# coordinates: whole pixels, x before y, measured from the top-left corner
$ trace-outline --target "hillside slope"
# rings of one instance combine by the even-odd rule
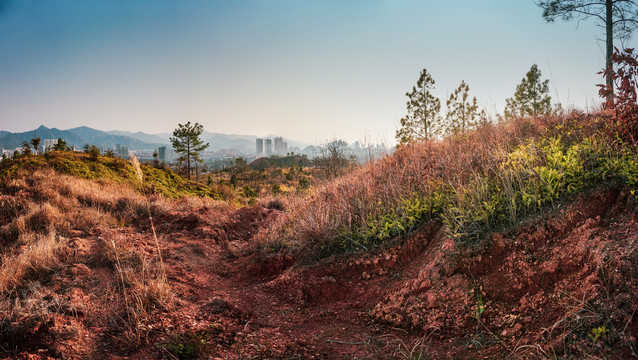
[[[305,197],[281,199],[283,211],[258,206],[238,208],[224,201],[190,196],[171,198],[141,192],[135,182],[93,179],[29,161],[2,178],[0,201],[0,314],[0,357],[15,359],[110,358],[114,359],[281,358],[473,359],[478,358],[632,358],[637,356],[638,315],[638,194],[635,190],[638,171],[634,148],[607,141],[594,117],[506,124],[459,139],[404,148],[391,157],[317,189]],[[502,179],[514,179],[508,191]]]

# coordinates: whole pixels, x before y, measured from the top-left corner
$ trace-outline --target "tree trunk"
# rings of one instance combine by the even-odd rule
[[[606,83],[607,87],[610,91],[607,100],[610,104],[613,100],[613,96],[614,88],[613,80],[611,75],[613,70],[613,64],[611,59],[613,52],[613,18],[612,14],[613,8],[613,0],[606,0],[606,73],[605,71],[606,79]]]
[[[190,148],[190,144],[191,143],[187,144],[187,177],[190,181],[191,177],[191,166],[190,159],[191,161]]]

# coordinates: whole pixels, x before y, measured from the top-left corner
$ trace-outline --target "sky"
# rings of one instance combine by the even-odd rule
[[[464,79],[481,107],[491,114],[502,113],[505,103],[532,64],[537,64],[550,85],[552,100],[561,102],[565,108],[594,109],[600,104],[595,85],[603,81],[598,73],[605,65],[601,29],[592,21],[547,23],[533,0],[143,0],[0,0],[0,130],[19,132],[32,130],[42,125],[64,129],[85,125],[96,129],[168,133],[187,121],[202,123],[206,131],[263,136],[270,134],[317,144],[336,138],[354,142],[395,144],[395,133],[406,110],[406,94],[415,84],[422,69],[427,69],[437,83],[433,92],[444,104],[447,97]],[[625,45],[634,47],[635,39]]]

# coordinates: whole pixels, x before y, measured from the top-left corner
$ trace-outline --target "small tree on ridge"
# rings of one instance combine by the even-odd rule
[[[448,132],[455,134],[465,131],[475,126],[479,123],[481,115],[484,116],[483,112],[478,112],[478,106],[476,97],[473,97],[471,102],[469,99],[469,87],[463,80],[458,88],[452,93],[446,103],[447,108],[446,119]]]
[[[548,95],[549,91],[549,80],[541,81],[541,73],[536,64],[533,64],[530,69],[517,87],[513,98],[506,99],[506,107],[504,112],[506,117],[521,116],[541,116],[551,113],[551,97]]]
[[[35,154],[37,155],[41,152],[39,151],[41,140],[40,136],[35,138],[31,139],[31,144],[33,147]]]
[[[178,124],[178,128],[174,130],[173,135],[170,139],[173,149],[179,154],[178,161],[186,161],[187,167],[187,176],[189,180],[191,177],[191,170],[194,163],[201,161],[199,153],[208,147],[209,143],[204,144],[200,137],[203,132],[203,126],[198,123],[192,124],[192,126],[190,121],[185,124]]]
[[[67,151],[68,149],[67,143],[62,138],[58,138],[57,143],[53,146],[53,150],[62,151]]]

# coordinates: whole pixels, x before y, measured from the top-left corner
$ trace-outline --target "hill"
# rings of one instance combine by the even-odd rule
[[[21,147],[24,140],[28,142],[35,137],[39,137],[42,139],[56,139],[61,138],[66,141],[68,146],[73,146],[79,149],[88,144],[109,149],[114,148],[116,144],[126,146],[131,150],[138,150],[153,149],[166,144],[159,143],[149,143],[127,136],[109,134],[105,132],[86,127],[81,127],[65,130],[60,130],[56,128],[48,128],[44,126],[40,126],[36,130],[19,133],[6,133],[0,136],[0,147],[9,149]]]
[[[115,148],[116,144],[127,147],[131,150],[151,150],[163,146],[170,146],[169,138],[173,135],[168,133],[156,134],[147,134],[143,132],[133,132],[116,130],[110,131],[101,131],[84,126],[63,130],[55,128],[48,128],[42,125],[33,131],[18,133],[13,133],[5,131],[0,131],[0,147],[9,149],[22,147],[23,141],[29,141],[37,136],[43,139],[56,139],[61,138],[66,141],[69,146],[73,146],[79,149],[88,144],[108,149]],[[232,148],[254,153],[256,136],[248,135],[224,134],[205,131],[202,135],[202,140],[210,144],[208,150],[215,151]],[[303,148],[308,144],[297,141],[287,139],[288,145]]]
[[[81,137],[85,143],[105,148],[115,148],[116,144],[120,144],[122,146],[127,146],[131,150],[145,150],[154,149],[160,146],[165,146],[166,144],[161,142],[155,143],[151,143],[128,136],[113,135],[103,131],[93,129],[88,127],[83,126],[66,130]]]
[[[116,157],[96,156],[86,153],[67,151],[51,151],[41,156],[22,156],[16,159],[6,159],[0,163],[0,172],[4,181],[12,177],[28,177],[30,173],[50,173],[54,178],[58,174],[78,178],[110,183],[134,188],[145,193],[163,196],[169,198],[178,198],[186,196],[200,196],[221,199],[231,200],[232,196],[229,191],[217,185],[206,186],[186,179],[167,168],[155,168],[145,164],[138,164],[143,180],[138,179],[134,163]]]
[[[298,195],[260,200],[261,205],[237,208],[235,203],[197,196],[169,197],[149,186],[154,177],[149,169],[98,158],[98,166],[120,169],[103,179],[80,175],[85,172],[62,171],[53,164],[65,161],[32,156],[5,165],[0,182],[0,310],[4,320],[0,325],[3,357],[32,359],[61,358],[243,358],[351,358],[404,359],[443,358],[627,358],[636,357],[638,325],[638,221],[636,148],[611,136],[605,116],[577,114],[569,117],[513,120],[435,142],[415,143],[401,148],[388,157]],[[143,187],[138,186],[137,174],[142,175]],[[76,159],[89,167],[90,159]]]
[[[108,134],[130,137],[147,143],[151,143],[164,144],[169,145],[170,143],[169,139],[170,135],[163,136],[151,134],[147,134],[143,132],[139,131],[134,133],[134,132],[114,130],[115,131],[107,131]]]

